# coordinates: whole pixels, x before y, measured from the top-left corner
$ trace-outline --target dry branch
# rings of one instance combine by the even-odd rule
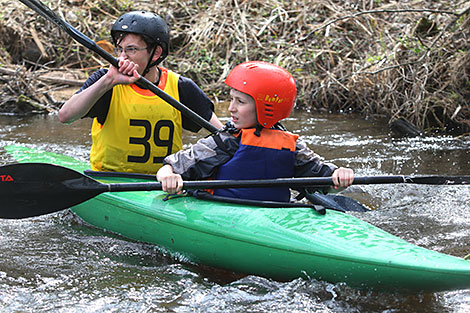
[[[35,79],[37,79],[43,82],[60,85],[75,86],[81,86],[84,84],[85,80],[81,79],[69,79],[64,77],[60,77],[48,76],[49,74],[45,75],[41,75],[36,77]],[[0,74],[4,74],[6,75],[15,77],[18,73],[18,71],[16,70],[5,68],[0,67]]]
[[[225,99],[227,91],[223,81],[229,70],[239,63],[248,60],[263,60],[281,65],[293,73],[298,85],[298,108],[346,112],[357,112],[370,117],[379,116],[394,120],[402,118],[422,129],[436,129],[463,133],[470,131],[470,68],[469,45],[470,27],[468,1],[432,0],[404,1],[280,0],[229,0],[206,1],[172,0],[159,1],[87,0],[49,2],[50,6],[77,28],[95,41],[109,40],[109,30],[114,20],[121,14],[130,10],[153,10],[165,18],[171,29],[170,55],[163,65],[192,78],[214,99]],[[0,4],[12,13],[0,20],[0,40],[5,50],[0,50],[0,62],[17,64],[32,68],[82,68],[85,73],[106,64],[53,26],[26,9],[17,5],[13,7],[10,0],[0,0]]]

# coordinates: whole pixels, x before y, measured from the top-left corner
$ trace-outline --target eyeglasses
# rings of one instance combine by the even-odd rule
[[[123,49],[122,47],[116,47],[114,50],[115,54],[118,55],[119,55],[124,51],[126,55],[131,56],[135,54],[138,51],[146,50],[147,48],[148,47],[143,48],[131,47],[127,47]]]

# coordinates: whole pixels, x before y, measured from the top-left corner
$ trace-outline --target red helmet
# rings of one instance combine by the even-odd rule
[[[296,97],[296,84],[294,79],[290,73],[284,69],[276,65],[261,61],[249,61],[237,65],[228,75],[225,82],[228,86],[251,96],[254,100],[256,105],[257,119],[260,125],[266,128],[269,128],[279,121],[289,116],[294,106]]]

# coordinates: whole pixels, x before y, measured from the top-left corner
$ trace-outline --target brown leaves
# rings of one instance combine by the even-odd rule
[[[424,0],[416,2],[388,1],[350,1],[328,0],[207,1],[171,0],[157,2],[149,1],[126,2],[118,0],[49,1],[54,10],[63,14],[79,30],[94,40],[108,52],[112,52],[109,33],[112,24],[119,15],[130,10],[152,10],[161,15],[168,23],[171,30],[170,54],[163,65],[193,79],[214,99],[228,99],[223,81],[228,73],[235,65],[247,60],[262,60],[278,64],[289,70],[297,80],[298,92],[297,107],[329,111],[356,112],[369,116],[385,116],[392,120],[402,118],[422,129],[437,128],[441,130],[463,132],[470,132],[470,90],[468,46],[470,31],[468,14],[463,14],[465,2]],[[52,67],[64,69],[79,68],[86,72],[106,64],[102,60],[71,40],[68,36],[15,1],[0,0],[0,4],[12,13],[0,20],[0,39],[6,51],[0,51],[0,61],[19,63],[34,69]],[[39,63],[34,58],[35,54],[41,56]]]

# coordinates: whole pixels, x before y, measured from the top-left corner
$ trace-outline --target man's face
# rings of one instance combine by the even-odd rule
[[[138,70],[139,74],[142,74],[149,60],[150,55],[147,49],[147,45],[140,35],[132,34],[128,34],[123,37],[115,47],[123,51],[117,56],[125,58],[123,59],[128,59],[139,65]]]

